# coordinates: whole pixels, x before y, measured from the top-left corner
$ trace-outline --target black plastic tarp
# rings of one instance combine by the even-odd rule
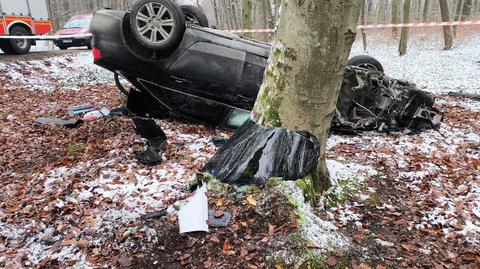
[[[224,183],[247,184],[253,183],[260,185],[265,183],[269,178],[280,177],[286,180],[295,180],[306,177],[317,165],[320,153],[320,145],[318,139],[307,132],[296,132],[283,128],[264,127],[256,124],[251,120],[247,120],[219,150],[209,161],[203,169]]]

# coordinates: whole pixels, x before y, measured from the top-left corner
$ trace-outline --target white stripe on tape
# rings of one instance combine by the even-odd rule
[[[367,25],[360,25],[356,28],[361,29],[368,29],[387,28],[391,28],[414,27],[428,27],[443,26],[460,25],[464,26],[475,25],[480,25],[480,19],[475,21],[462,21],[440,22],[424,22],[420,23],[416,22],[412,23],[387,24]],[[239,29],[237,30],[223,30],[232,33],[254,33],[275,32],[277,29]]]
[[[44,40],[55,40],[73,38],[83,38],[90,37],[93,35],[91,34],[83,34],[81,35],[63,35],[43,36],[0,36],[0,39],[25,39]]]
[[[361,29],[367,29],[384,28],[388,28],[415,27],[426,27],[445,26],[460,25],[464,26],[473,25],[480,25],[480,21],[452,21],[450,22],[426,22],[420,23],[416,22],[412,23],[389,24],[367,25],[360,25],[356,28]]]

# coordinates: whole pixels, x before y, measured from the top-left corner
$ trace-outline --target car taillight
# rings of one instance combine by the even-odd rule
[[[101,51],[97,48],[94,47],[92,50],[93,56],[95,61],[96,60],[97,60],[101,59],[102,55],[101,56]]]

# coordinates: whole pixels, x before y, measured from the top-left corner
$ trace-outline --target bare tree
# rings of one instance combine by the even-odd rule
[[[409,28],[407,27],[403,27],[401,32],[401,36],[399,44],[399,52],[400,56],[404,55],[406,53],[408,44],[409,34]],[[411,0],[405,0],[403,10],[404,8],[403,23],[409,23],[410,19]]]
[[[463,11],[464,1],[465,0],[458,0],[457,2],[457,6],[455,12],[455,16],[454,20],[457,21],[461,20]],[[453,33],[454,37],[456,37],[458,26],[459,25],[455,25],[454,27],[453,25]]]
[[[425,0],[423,10],[423,22],[427,22],[428,18],[429,4],[430,3],[429,0]]]
[[[468,19],[470,17],[472,9],[472,0],[464,0],[462,11],[462,13],[461,20],[464,21]]]
[[[453,35],[451,26],[447,25],[445,25],[444,27],[443,25],[444,41],[444,50],[448,50],[452,48],[453,44]],[[442,21],[447,23],[450,19],[449,14],[448,4],[447,0],[439,0],[440,7],[441,11]]]
[[[316,172],[312,174],[313,183],[318,192],[330,186],[330,182],[325,159],[326,143],[332,118],[335,113],[337,100],[343,77],[344,70],[352,44],[355,39],[355,31],[363,0],[304,0],[302,1],[283,1],[276,37],[273,45],[265,75],[255,106],[252,112],[252,118],[259,124],[270,126],[280,126],[295,130],[305,130],[310,132],[318,138],[321,144],[321,158]]]
[[[398,12],[399,0],[393,0],[392,7],[392,22],[393,24],[397,24],[399,22],[398,19]],[[393,37],[396,41],[398,37],[398,29],[397,27],[393,27],[392,30]]]
[[[361,25],[365,25],[366,23],[366,16],[367,8],[369,0],[364,0],[364,4],[362,6],[360,16],[360,23]],[[361,29],[362,38],[362,42],[364,51],[368,50],[367,49],[367,45],[368,45],[366,33],[364,28]]]

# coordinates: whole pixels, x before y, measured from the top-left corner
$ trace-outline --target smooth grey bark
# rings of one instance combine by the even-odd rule
[[[252,112],[252,118],[259,124],[270,126],[279,126],[298,131],[306,130],[315,135],[321,143],[321,156],[317,170],[311,175],[317,193],[330,187],[330,180],[326,163],[326,143],[332,118],[335,113],[337,100],[343,78],[344,69],[348,59],[351,47],[355,39],[355,32],[363,0],[303,0],[301,1],[282,1],[281,12],[278,25],[278,29],[265,73],[265,77]]]

